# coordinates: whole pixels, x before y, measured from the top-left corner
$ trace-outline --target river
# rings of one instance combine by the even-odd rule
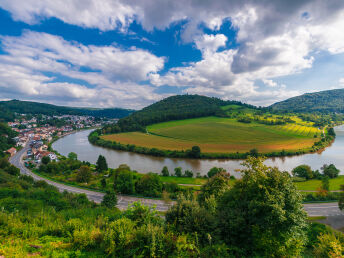
[[[187,169],[204,175],[213,167],[223,167],[232,175],[239,177],[239,173],[234,170],[241,169],[242,160],[210,160],[180,159],[157,157],[109,149],[104,148],[92,145],[88,142],[88,136],[91,130],[85,130],[64,137],[53,143],[52,147],[61,154],[66,156],[71,152],[75,152],[80,160],[95,163],[99,155],[105,156],[110,168],[116,168],[121,164],[127,164],[132,169],[142,173],[155,172],[160,172],[164,165],[168,167],[170,172],[177,167],[182,167],[183,171]],[[333,164],[341,170],[341,174],[344,174],[344,125],[335,128],[336,135],[336,139],[333,144],[321,152],[289,157],[275,158],[269,158],[264,163],[270,166],[276,166],[281,170],[290,171],[295,167],[301,164],[308,164],[314,169],[319,169],[324,164]]]

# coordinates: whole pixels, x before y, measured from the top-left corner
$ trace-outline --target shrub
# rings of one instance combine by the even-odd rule
[[[116,207],[117,203],[117,196],[115,192],[113,191],[108,191],[104,196],[102,201],[101,204],[106,207],[108,208],[112,208]]]
[[[169,171],[167,167],[168,166],[164,166],[161,172],[162,176],[166,176],[165,177],[169,176]]]
[[[157,174],[151,173],[144,175],[136,182],[136,192],[144,195],[145,196],[153,197],[157,197],[161,196],[163,185],[160,178]]]
[[[294,176],[306,178],[307,180],[313,178],[313,172],[310,166],[306,165],[300,165],[296,167],[292,170],[292,173]]]

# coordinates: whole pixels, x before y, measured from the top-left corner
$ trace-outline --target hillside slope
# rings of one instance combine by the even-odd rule
[[[128,115],[134,111],[130,110],[118,108],[99,109],[93,108],[79,108],[60,106],[42,103],[26,101],[14,100],[9,101],[0,101],[0,110],[6,110],[7,112],[28,113],[33,114],[56,115],[61,115],[65,114],[72,115],[88,115],[97,117],[118,118],[122,118]]]
[[[274,104],[270,106],[273,110],[279,111],[298,112],[304,112],[306,113],[311,112],[315,112],[328,113],[333,112],[344,113],[344,89],[337,89],[333,90],[330,90],[311,93],[308,93],[285,100]]]
[[[256,108],[253,106],[245,104],[238,101],[226,101],[216,98],[197,95],[176,95],[164,99],[129,115],[129,116],[119,120],[118,124],[111,128],[107,127],[107,132],[134,131],[143,131],[145,126],[156,123],[174,120],[193,118],[217,115],[218,116],[224,115],[225,111],[221,109],[222,106],[231,105],[247,106],[245,107]]]

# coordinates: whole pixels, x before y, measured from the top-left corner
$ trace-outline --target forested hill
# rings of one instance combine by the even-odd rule
[[[31,114],[57,115],[65,115],[63,114],[72,115],[88,115],[97,117],[118,118],[122,118],[128,115],[134,111],[130,110],[118,108],[101,109],[83,108],[79,108],[60,106],[42,103],[25,101],[15,100],[10,101],[1,101],[0,104],[0,116],[6,116],[6,120],[10,120],[7,118],[11,118],[11,112]],[[1,115],[1,113],[2,112],[5,114]]]
[[[344,89],[337,89],[333,90],[322,91],[313,93],[307,93],[300,96],[295,97],[287,99],[287,100],[276,103],[270,106],[274,110],[279,111],[283,111],[305,113],[314,112],[329,113],[333,112],[344,113]]]
[[[252,108],[256,108],[256,107],[236,101],[226,101],[216,98],[197,95],[177,95],[175,96],[171,96],[133,113],[129,116],[119,120],[118,125],[109,126],[106,128],[106,132],[135,131],[139,130],[143,131],[146,125],[167,121],[174,120],[208,116],[216,115],[220,116],[224,115],[224,111],[220,108],[223,106],[230,105],[238,105]]]

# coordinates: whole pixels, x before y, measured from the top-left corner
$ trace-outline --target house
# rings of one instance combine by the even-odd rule
[[[11,149],[10,147],[10,149],[5,152],[9,154],[10,154],[11,157],[15,155],[17,151],[13,146]]]

